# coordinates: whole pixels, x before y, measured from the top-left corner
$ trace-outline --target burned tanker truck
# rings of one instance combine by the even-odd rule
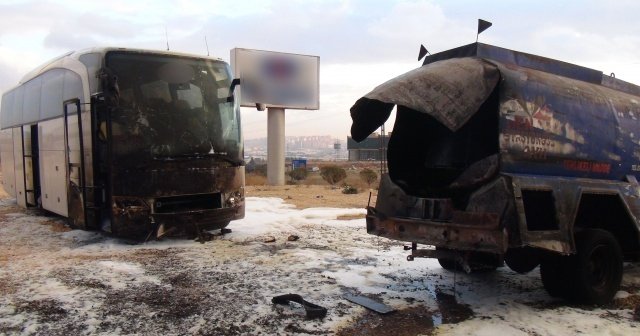
[[[543,285],[550,295],[580,302],[600,304],[611,300],[621,284],[623,261],[636,261],[640,255],[639,235],[640,187],[637,180],[640,169],[640,87],[577,65],[478,43],[427,56],[421,67],[384,83],[357,101],[351,110],[353,139],[360,142],[387,120],[397,104],[396,118],[387,151],[389,173],[382,177],[375,207],[367,207],[367,230],[370,234],[410,243],[408,261],[418,257],[437,258],[444,269],[468,271],[492,270],[506,263],[515,272],[526,273],[539,266]]]

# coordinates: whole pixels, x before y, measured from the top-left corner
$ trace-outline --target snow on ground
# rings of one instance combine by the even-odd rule
[[[100,335],[124,334],[193,335],[355,334],[404,335],[434,334],[471,335],[631,335],[640,333],[640,323],[633,320],[633,311],[615,306],[600,308],[569,306],[548,296],[540,283],[538,270],[522,276],[504,268],[492,273],[466,275],[444,271],[435,260],[407,261],[401,244],[366,234],[364,219],[338,221],[337,216],[363,214],[363,209],[317,208],[298,210],[276,198],[247,198],[247,218],[230,224],[231,233],[204,244],[186,240],[166,240],[137,245],[94,232],[52,230],[62,223],[61,219],[17,208],[14,200],[0,200],[0,334],[49,335],[91,334]],[[307,300],[327,308],[329,313],[323,320],[307,320],[299,305],[272,305],[271,297],[296,292]],[[380,316],[343,299],[345,293],[367,295],[399,310],[387,316]],[[640,295],[640,266],[628,263],[621,298]],[[289,235],[299,235],[299,241],[287,241]],[[265,243],[265,237],[276,237],[275,243]]]

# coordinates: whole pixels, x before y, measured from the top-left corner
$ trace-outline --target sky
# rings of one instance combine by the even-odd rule
[[[482,1],[460,0],[436,1],[424,0],[402,1],[380,0],[173,0],[116,0],[104,1],[78,0],[48,1],[0,0],[0,93],[16,85],[24,74],[50,59],[66,52],[96,46],[115,46],[166,50],[167,36],[171,50],[206,55],[205,36],[211,54],[229,61],[230,50],[236,47],[315,55],[320,57],[320,111],[286,110],[285,135],[330,135],[345,142],[351,123],[349,109],[357,99],[385,81],[419,66],[417,55],[421,43],[432,53],[475,42],[478,17],[491,22],[493,26],[479,36],[480,42],[553,58],[593,68],[627,81],[640,84],[640,26],[637,22],[640,2],[632,0],[601,1],[597,0],[567,1]],[[244,139],[265,138],[267,131],[267,112],[243,107]],[[386,129],[393,127],[391,119]]]

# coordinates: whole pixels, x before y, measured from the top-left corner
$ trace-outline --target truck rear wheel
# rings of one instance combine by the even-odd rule
[[[540,273],[543,286],[550,296],[555,297],[561,297],[568,298],[569,280],[567,269],[569,257],[561,256],[550,256],[543,259],[540,265]]]
[[[575,239],[577,252],[575,256],[572,256],[572,264],[570,268],[573,282],[572,289],[573,299],[576,301],[589,304],[604,304],[611,301],[620,286],[623,269],[623,259],[621,249],[618,243],[613,235],[607,231],[596,229],[588,229],[577,233]]]

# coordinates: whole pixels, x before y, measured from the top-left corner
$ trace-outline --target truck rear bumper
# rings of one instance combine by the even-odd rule
[[[476,214],[463,212],[455,213],[452,222],[436,221],[416,218],[390,217],[380,214],[372,207],[367,207],[367,232],[370,234],[396,240],[429,245],[455,250],[493,253],[502,254],[506,252],[508,245],[507,235],[506,231],[500,228],[498,216],[491,214]]]

